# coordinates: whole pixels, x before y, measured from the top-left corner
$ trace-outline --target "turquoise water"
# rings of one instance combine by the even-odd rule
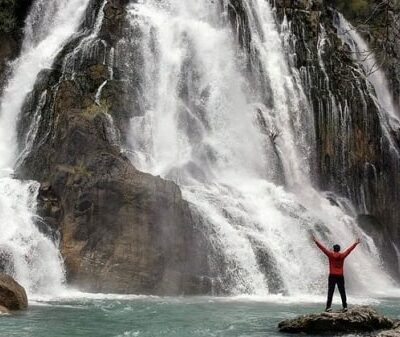
[[[198,337],[202,336],[237,337],[285,336],[278,333],[276,328],[279,321],[299,314],[323,310],[323,303],[310,303],[302,302],[292,303],[285,299],[276,298],[272,301],[263,299],[243,298],[224,298],[202,297],[169,298],[151,297],[130,297],[126,300],[122,297],[115,298],[82,298],[43,302],[32,302],[28,311],[12,316],[0,316],[0,336],[39,337],[77,336],[102,337],[155,337],[159,336],[174,337]],[[400,318],[400,309],[397,299],[387,299],[371,304],[382,312],[393,317]]]

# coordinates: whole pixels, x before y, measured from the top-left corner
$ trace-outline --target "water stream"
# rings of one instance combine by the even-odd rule
[[[212,250],[223,266],[214,266],[223,287],[230,294],[269,295],[279,293],[295,296],[325,292],[326,259],[310,241],[310,233],[316,233],[328,244],[338,243],[346,247],[354,237],[361,237],[363,242],[347,261],[347,281],[351,292],[364,295],[389,293],[396,285],[383,269],[379,255],[372,239],[358,227],[348,201],[340,199],[341,208],[331,203],[326,196],[312,186],[312,164],[315,146],[313,113],[308,104],[297,69],[291,64],[284,42],[288,37],[287,21],[278,29],[269,2],[261,0],[243,0],[243,7],[249,21],[251,59],[257,61],[258,67],[253,76],[248,76],[248,56],[244,55],[228,17],[228,1],[168,0],[132,0],[127,10],[130,27],[116,48],[104,53],[104,63],[108,65],[112,81],[114,64],[126,70],[125,75],[140,66],[142,112],[131,119],[127,148],[135,166],[140,170],[175,181],[181,188],[200,226],[208,237]],[[26,96],[32,90],[39,72],[49,67],[65,43],[78,31],[90,0],[37,0],[27,20],[22,53],[12,66],[13,71],[0,103],[0,218],[6,220],[1,223],[0,253],[12,262],[4,267],[33,294],[62,291],[64,279],[62,260],[55,244],[35,227],[38,183],[16,181],[11,174],[18,156],[16,124]],[[74,66],[93,52],[93,48],[108,48],[96,41],[103,19],[104,0],[93,28],[64,59],[63,78],[74,79]],[[33,119],[24,150],[29,151],[40,116],[39,112]],[[94,97],[96,104],[101,104],[102,91],[107,82],[103,82]],[[396,120],[391,108],[380,102],[390,116],[389,121]],[[114,132],[113,143],[119,144],[118,132]],[[141,36],[137,39],[131,38],[138,29]],[[111,130],[115,128],[112,118],[108,116]],[[383,94],[377,92],[378,102]],[[141,54],[141,62],[134,57]]]
[[[142,34],[140,45],[143,55],[144,101],[144,115],[132,118],[130,144],[133,163],[141,170],[173,180],[180,185],[185,199],[189,201],[194,212],[198,214],[214,248],[226,261],[223,280],[232,293],[264,294],[282,292],[292,295],[302,293],[317,293],[322,291],[321,282],[325,274],[325,260],[310,242],[309,236],[311,232],[317,233],[328,245],[338,241],[344,247],[357,235],[364,241],[347,263],[348,286],[354,293],[384,292],[393,287],[393,282],[382,269],[380,258],[372,239],[363,232],[346,210],[332,205],[324,196],[312,187],[310,173],[313,143],[309,128],[313,121],[296,69],[290,65],[281,40],[285,38],[285,28],[279,33],[269,2],[260,0],[244,1],[246,14],[250,19],[251,49],[260,62],[269,90],[265,92],[261,83],[251,83],[246,75],[245,61],[226,16],[227,1],[221,5],[211,2],[164,0],[143,0],[129,8],[132,27],[139,28]],[[275,179],[277,170],[282,175],[281,184]]]
[[[64,270],[61,256],[54,242],[39,231],[36,225],[36,221],[40,221],[36,215],[36,202],[39,184],[35,182],[14,180],[12,173],[15,163],[19,156],[17,142],[17,121],[26,97],[32,90],[37,77],[41,70],[51,67],[53,61],[65,43],[77,31],[82,20],[89,0],[72,0],[68,1],[58,0],[39,0],[34,2],[32,9],[26,21],[25,34],[21,54],[12,64],[12,73],[0,101],[0,233],[0,260],[3,270],[11,274],[26,288],[29,295],[58,294],[63,286],[65,279]],[[29,150],[40,116],[36,114],[27,139],[26,150]],[[40,113],[40,106],[36,109]]]

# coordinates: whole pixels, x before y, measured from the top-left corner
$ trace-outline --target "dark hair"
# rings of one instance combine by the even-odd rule
[[[336,244],[332,246],[334,247],[333,248],[334,252],[339,252],[341,248],[340,245]]]

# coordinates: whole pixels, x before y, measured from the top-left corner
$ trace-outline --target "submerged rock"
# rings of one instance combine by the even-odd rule
[[[393,320],[382,315],[372,308],[367,306],[355,306],[345,313],[337,312],[325,313],[327,312],[303,315],[293,319],[290,319],[280,322],[278,326],[279,331],[289,333],[304,333],[313,334],[336,333],[363,332],[369,332],[386,329],[392,329],[395,325]],[[382,337],[388,337],[392,335],[382,335]]]
[[[24,288],[13,279],[12,277],[2,273],[0,273],[0,314],[8,313],[9,310],[21,310],[26,309],[28,305],[28,301],[26,293]]]

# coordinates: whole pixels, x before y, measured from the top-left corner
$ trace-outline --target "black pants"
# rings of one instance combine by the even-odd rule
[[[345,283],[343,275],[339,276],[340,275],[329,275],[328,284],[328,295],[326,308],[330,308],[332,304],[332,300],[335,288],[336,283],[337,284],[340,294],[342,302],[343,308],[347,308],[347,303],[345,287]]]

